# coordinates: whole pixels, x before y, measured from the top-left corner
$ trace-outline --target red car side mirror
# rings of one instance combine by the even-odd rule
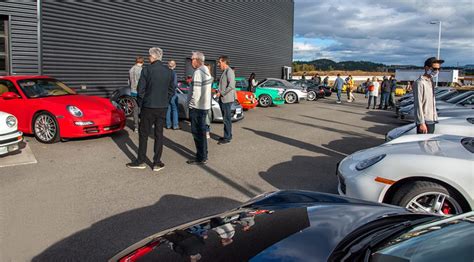
[[[15,93],[13,92],[6,92],[4,93],[3,93],[1,97],[6,100],[17,99],[20,97]]]

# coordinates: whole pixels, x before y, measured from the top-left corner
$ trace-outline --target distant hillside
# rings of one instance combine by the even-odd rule
[[[389,66],[383,64],[370,62],[366,61],[346,61],[336,62],[329,59],[317,59],[319,60],[307,61],[297,61],[293,62],[293,68],[295,72],[302,71],[313,71],[307,69],[312,69],[320,71],[331,71],[335,70],[342,71],[353,71],[358,70],[370,72],[381,72],[388,71]]]

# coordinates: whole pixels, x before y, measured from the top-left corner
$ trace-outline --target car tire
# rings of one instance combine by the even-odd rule
[[[51,144],[60,141],[60,137],[59,126],[57,121],[55,117],[51,114],[47,112],[42,112],[35,115],[33,122],[32,129],[36,139],[42,143]]]
[[[136,106],[136,100],[132,96],[124,95],[126,96],[122,96],[117,99],[117,103],[118,103],[125,113],[126,117],[129,117],[133,115],[133,111],[135,106]]]
[[[267,107],[271,106],[273,102],[272,103],[272,98],[268,95],[264,95],[266,94],[259,96],[258,101],[259,106],[266,108]]]
[[[424,181],[415,181],[404,185],[394,194],[391,203],[395,205],[401,206],[412,210],[421,211],[444,215],[453,214],[458,214],[470,211],[468,208],[463,207],[465,201],[455,192],[449,188],[434,182]],[[437,204],[439,199],[443,204]]]
[[[289,92],[285,94],[285,102],[288,104],[293,104],[297,102],[298,101],[298,97],[296,93],[292,92]]]
[[[315,91],[308,91],[307,96],[307,100],[310,101],[314,101],[318,99],[317,95]]]

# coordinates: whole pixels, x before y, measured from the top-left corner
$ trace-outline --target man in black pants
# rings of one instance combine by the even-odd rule
[[[219,89],[217,95],[219,98],[220,105],[223,117],[224,127],[224,136],[219,139],[219,144],[224,144],[229,143],[232,139],[232,117],[231,106],[235,101],[236,97],[235,92],[235,73],[229,65],[229,58],[226,56],[221,56],[218,61],[219,67],[223,72],[220,79],[219,84]]]
[[[169,102],[175,91],[172,72],[168,67],[161,62],[163,53],[161,49],[157,47],[152,47],[149,51],[149,55],[150,65],[146,67],[142,70],[138,85],[138,94],[137,101],[140,108],[139,141],[138,155],[137,160],[126,165],[128,168],[141,169],[146,169],[145,163],[148,138],[154,124],[154,146],[153,171],[160,171],[165,165],[161,162],[161,158],[163,146],[163,127],[166,120],[166,114]]]
[[[430,134],[434,133],[436,123],[438,119],[436,107],[436,102],[434,94],[433,78],[437,78],[441,64],[445,61],[435,57],[431,57],[426,60],[424,64],[425,73],[418,78],[414,83],[413,88],[414,104],[415,122],[417,126],[417,134]]]

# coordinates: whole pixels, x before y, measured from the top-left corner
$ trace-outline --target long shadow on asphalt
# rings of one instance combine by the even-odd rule
[[[54,244],[32,259],[33,262],[48,261],[106,261],[117,253],[144,238],[173,226],[197,219],[204,216],[213,214],[239,206],[242,203],[223,197],[217,197],[198,199],[176,195],[165,195],[159,201],[152,205],[127,211],[110,217],[93,224],[89,227],[74,234]]]
[[[363,137],[343,137],[342,139],[333,141],[328,144],[319,146],[308,143],[291,138],[263,131],[256,130],[248,128],[243,128],[263,137],[292,146],[325,155],[316,157],[306,156],[293,156],[291,161],[283,162],[275,165],[264,172],[259,172],[260,177],[278,189],[291,189],[310,190],[331,193],[337,193],[337,180],[335,174],[337,165],[345,156],[359,150],[379,145],[383,143],[382,139],[369,138]]]
[[[213,176],[234,189],[245,195],[249,197],[253,197],[258,194],[263,193],[263,191],[255,187],[252,188],[252,190],[241,185],[228,178],[223,174],[214,169],[208,165],[199,165],[195,167],[201,168],[209,174]],[[195,153],[189,149],[169,139],[165,138],[164,141],[164,146],[165,146],[174,151],[180,155],[188,159],[195,158]]]
[[[375,137],[373,136],[372,136],[356,132],[343,130],[330,127],[327,127],[299,121],[288,119],[277,117],[269,117],[269,118],[285,122],[289,122],[291,123],[309,127],[320,129],[332,132],[349,135],[351,136],[364,137],[369,139],[373,139]]]

